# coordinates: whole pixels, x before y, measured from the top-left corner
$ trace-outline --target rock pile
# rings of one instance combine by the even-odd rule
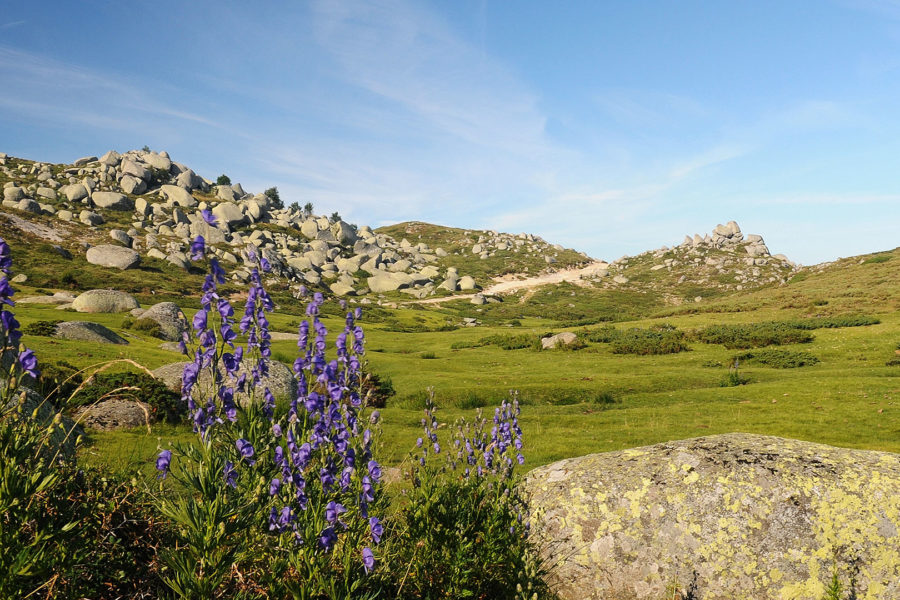
[[[342,220],[317,217],[293,205],[286,208],[268,194],[248,194],[240,184],[216,185],[162,152],[132,150],[123,154],[111,150],[101,157],[89,156],[77,159],[69,166],[4,158],[0,170],[9,180],[3,187],[2,206],[36,214],[54,215],[63,222],[79,223],[95,229],[110,221],[122,221],[112,213],[132,213],[131,228],[110,230],[105,235],[118,243],[98,245],[86,251],[89,263],[120,269],[139,267],[142,255],[187,269],[190,240],[202,234],[213,253],[229,267],[235,281],[246,282],[250,277],[253,253],[261,253],[272,266],[272,275],[289,281],[299,290],[300,286],[323,286],[339,297],[399,291],[423,298],[439,289],[453,291],[476,289],[474,278],[462,276],[454,268],[440,269],[435,263],[448,252],[378,234],[366,226],[358,228]],[[475,246],[484,257],[506,248],[534,246],[535,238],[493,233]],[[202,217],[201,211],[210,210],[217,222],[212,226]]]

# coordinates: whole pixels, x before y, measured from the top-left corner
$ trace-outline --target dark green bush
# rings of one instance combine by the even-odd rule
[[[265,190],[264,195],[269,199],[272,208],[277,209],[283,209],[283,202],[280,197],[277,187],[272,187]]]
[[[858,314],[826,317],[802,319],[780,322],[772,322],[773,325],[779,324],[797,329],[810,330],[825,328],[837,328],[865,326],[879,324],[881,320],[873,316]]]
[[[423,359],[436,359],[437,357],[435,353],[430,351],[426,351],[428,352],[424,352],[419,356]]]
[[[744,361],[751,361],[766,366],[774,368],[796,368],[815,364],[819,362],[818,358],[807,352],[786,350],[782,349],[767,348],[744,353],[736,357],[737,360]]]
[[[811,342],[815,337],[807,331],[790,326],[786,323],[754,323],[735,325],[712,325],[700,330],[695,333],[698,340],[708,344],[721,344],[730,349],[744,349],[768,346]]]
[[[37,389],[42,396],[57,404],[65,402],[83,381],[78,368],[64,361],[60,361],[53,363],[41,363],[41,372],[37,384]]]
[[[598,329],[583,331],[579,334],[581,338],[594,343],[609,343],[621,336],[619,330],[611,326],[605,326]]]
[[[128,372],[126,373],[101,373],[93,376],[80,392],[70,399],[69,406],[82,406],[92,404],[100,400],[114,397],[145,402],[150,406],[151,418],[177,423],[186,411],[179,394],[167,388],[163,382],[146,374]],[[133,387],[139,389],[115,391],[126,387]]]
[[[737,369],[731,369],[725,377],[720,382],[720,387],[735,387],[749,383],[749,378],[742,376]]]
[[[231,181],[229,176],[223,174],[219,176],[218,176],[216,181],[216,185],[226,186],[227,185],[231,185]]]
[[[139,318],[135,319],[131,317],[125,317],[122,322],[122,328],[129,329],[142,332],[153,337],[161,338],[163,334],[159,323],[151,319],[143,319]]]
[[[56,326],[63,322],[60,320],[52,320],[48,321],[35,321],[23,327],[22,332],[27,335],[50,337],[56,334]]]
[[[886,361],[886,366],[900,366],[900,356],[895,356]]]
[[[394,388],[390,377],[383,377],[373,372],[366,372],[362,379],[362,395],[367,405],[377,408],[382,408],[386,406],[388,400],[395,396],[396,392]]]
[[[640,329],[630,329],[619,332],[611,341],[612,352],[618,354],[655,355],[678,353],[689,349],[683,332],[675,330],[667,330],[659,331]]]

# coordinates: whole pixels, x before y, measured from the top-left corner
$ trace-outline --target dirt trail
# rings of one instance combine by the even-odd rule
[[[531,289],[550,284],[558,284],[564,282],[568,282],[581,285],[583,281],[582,277],[590,277],[595,275],[600,271],[607,271],[608,263],[601,261],[596,261],[584,267],[567,269],[556,272],[544,274],[519,280],[520,274],[512,274],[499,277],[494,279],[495,283],[481,291],[486,295],[493,295],[509,293],[524,289]],[[419,304],[436,304],[459,299],[471,298],[471,295],[462,294],[437,298],[431,298],[414,301]]]

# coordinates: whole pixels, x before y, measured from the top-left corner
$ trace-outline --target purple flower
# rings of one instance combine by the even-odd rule
[[[278,494],[280,490],[282,485],[281,481],[277,478],[273,478],[270,483],[269,492],[270,496],[274,496]]]
[[[217,226],[217,219],[210,210],[204,209],[200,211],[202,217],[205,222],[212,226]]]
[[[367,574],[373,570],[375,565],[375,561],[374,556],[370,548],[366,547],[362,551],[363,564],[366,574]]]
[[[370,460],[367,465],[369,474],[373,481],[377,483],[381,479],[382,473],[380,466],[375,460]]]
[[[198,235],[194,240],[191,245],[190,250],[190,256],[191,260],[198,261],[203,259],[205,252],[205,240],[202,235]]]
[[[0,271],[7,273],[12,264],[11,253],[9,245],[0,237]]]
[[[231,461],[226,461],[224,467],[224,472],[223,477],[226,484],[227,485],[233,488],[237,488],[237,472],[234,465]]]
[[[168,473],[170,466],[171,458],[172,454],[170,450],[164,450],[160,452],[156,461],[156,469],[160,472],[159,479],[164,479]]]
[[[18,329],[19,323],[14,317],[13,313],[8,311],[0,311],[0,326],[2,326],[2,331],[6,336],[10,345],[17,346],[22,334]]]
[[[318,540],[321,547],[329,552],[337,540],[337,536],[335,531],[333,527],[327,527],[321,532]]]
[[[379,544],[383,533],[383,526],[380,521],[377,517],[370,517],[369,520],[369,525],[373,540],[375,544]]]
[[[255,464],[253,457],[255,453],[253,446],[246,439],[240,438],[235,443],[236,447],[240,454],[242,459],[246,461],[251,466]]]
[[[25,349],[18,354],[18,362],[24,372],[36,379],[40,376],[40,371],[38,368],[38,361],[32,349]]]
[[[330,501],[326,506],[326,520],[330,523],[335,523],[338,519],[340,515],[348,510],[341,504],[334,501]]]

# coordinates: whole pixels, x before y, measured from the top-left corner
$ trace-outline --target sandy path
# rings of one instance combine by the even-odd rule
[[[570,282],[576,284],[582,284],[582,277],[590,277],[608,268],[608,264],[602,261],[598,261],[581,268],[573,268],[523,279],[519,279],[520,275],[514,274],[507,275],[494,279],[495,283],[481,291],[486,295],[495,295],[509,293],[524,289],[531,289],[549,284],[558,284],[564,282]],[[471,298],[471,295],[456,295],[437,298],[431,298],[414,301],[419,304],[436,304],[459,299]]]

